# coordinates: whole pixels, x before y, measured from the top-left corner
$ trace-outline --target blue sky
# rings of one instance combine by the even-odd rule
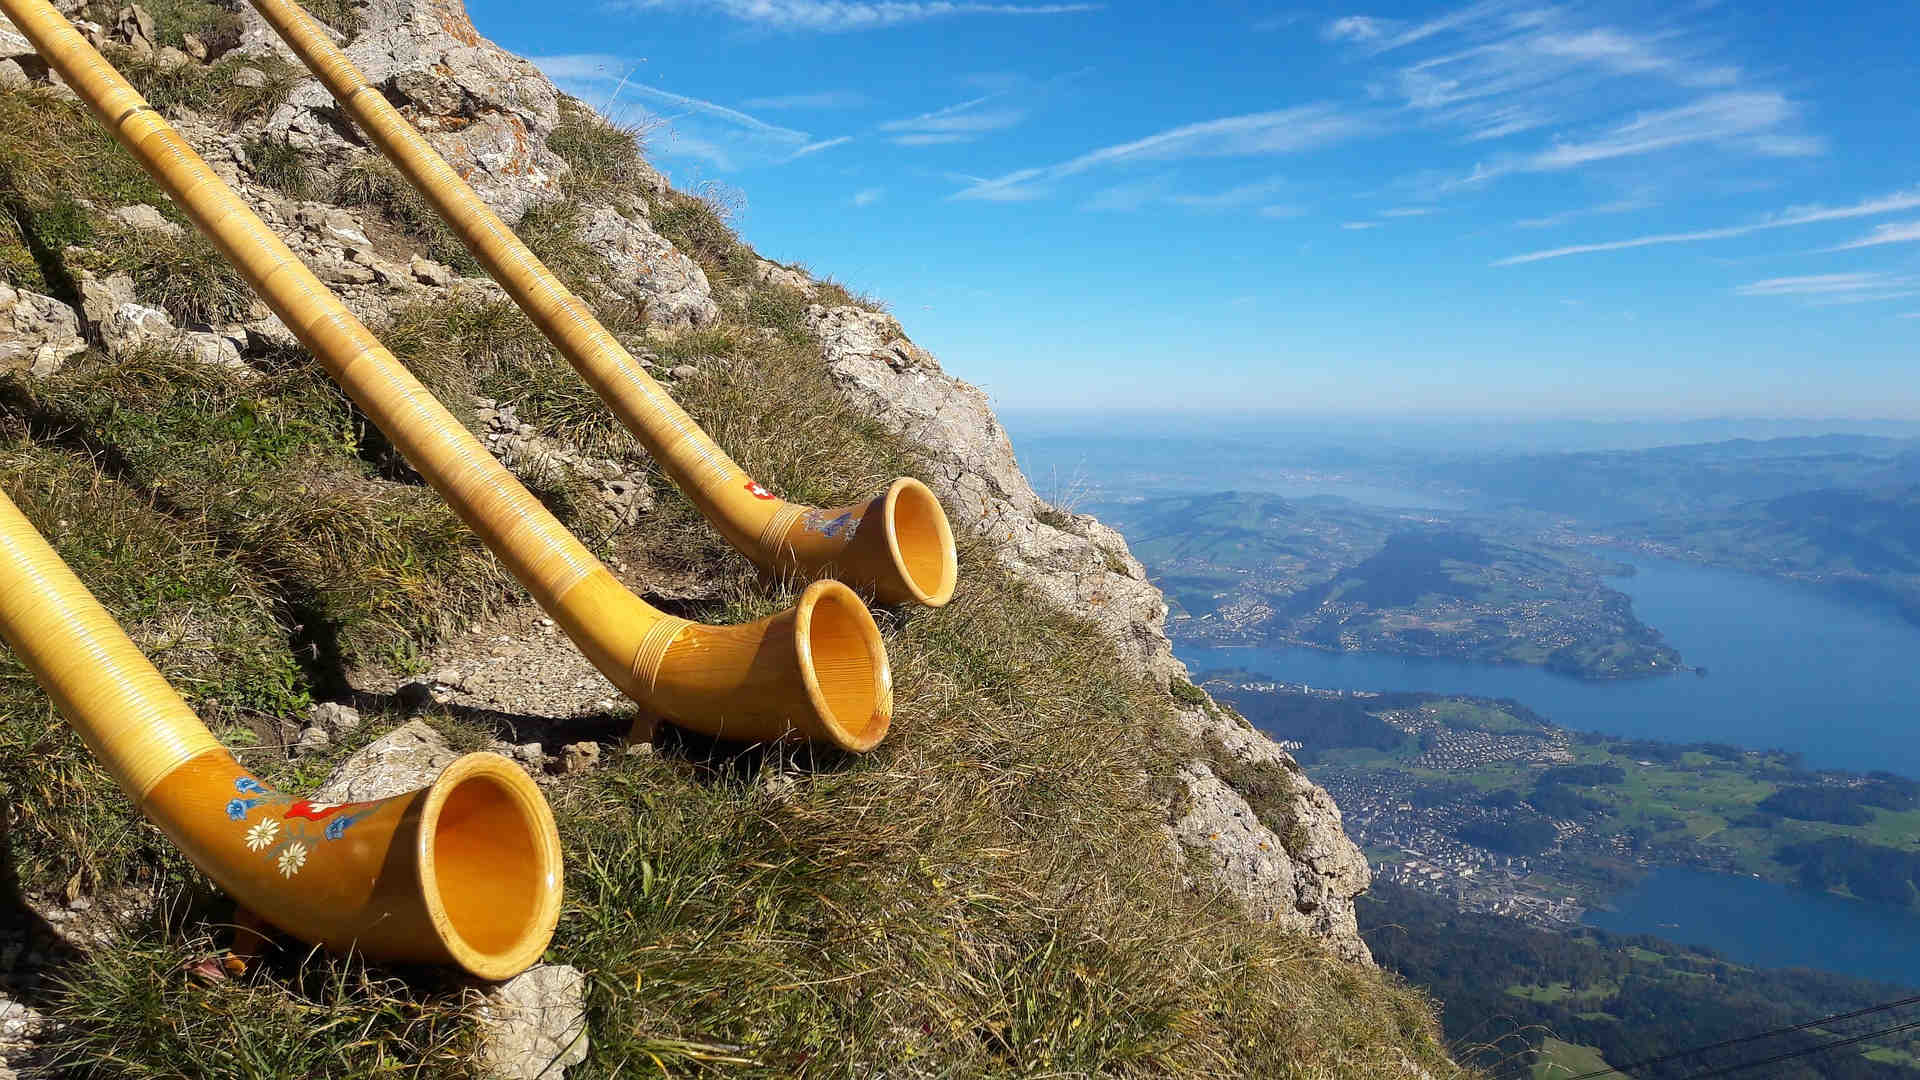
[[[711,184],[743,206],[736,223],[756,248],[885,299],[915,338],[1005,406],[1574,415],[1920,416],[1914,369],[1920,357],[1920,4],[1540,3],[1264,5],[803,0],[620,0],[573,9],[469,0],[481,32],[538,62],[564,88],[646,131],[650,155],[682,188]]]

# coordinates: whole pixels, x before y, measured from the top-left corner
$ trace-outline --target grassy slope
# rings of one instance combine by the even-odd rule
[[[1428,1004],[1414,992],[1247,922],[1227,902],[1183,891],[1150,790],[1193,750],[1170,727],[1167,700],[1115,662],[1091,627],[1046,608],[969,541],[961,597],[944,612],[882,615],[898,686],[895,734],[879,752],[855,761],[738,752],[675,740],[552,790],[567,847],[568,903],[549,958],[588,973],[594,1057],[575,1074],[854,1075],[901,1069],[932,1075],[1201,1073],[1270,1076],[1380,1076],[1406,1058],[1449,1073]],[[0,480],[200,711],[270,779],[299,785],[400,717],[380,716],[328,759],[287,762],[272,744],[312,698],[336,688],[349,662],[407,664],[440,635],[518,597],[496,565],[427,490],[382,470],[379,438],[303,356],[267,357],[265,377],[244,385],[186,370],[170,357],[80,358],[55,380],[0,386]],[[461,988],[434,972],[397,972],[288,947],[243,980],[206,987],[180,977],[180,964],[215,947],[225,908],[125,801],[9,656],[0,658],[0,769],[18,888],[38,894],[132,884],[160,896],[166,916],[131,928],[117,945],[59,957],[33,1004],[68,1024],[49,1049],[68,1064],[105,1075],[291,1075],[462,1074],[472,1069],[472,1033]],[[708,206],[676,193],[653,216],[733,291],[723,325],[653,346],[667,358],[722,357],[674,392],[755,475],[796,499],[833,506],[914,465],[914,451],[839,402],[803,327],[799,296],[752,285],[751,257]],[[60,293],[64,244],[94,241],[107,226],[58,191],[163,204],[78,109],[11,91],[0,95],[0,187],[13,227],[0,252],[9,281]],[[512,310],[471,304],[396,313],[395,344],[452,405],[476,391],[519,402],[523,419],[582,444],[638,460],[583,387]],[[684,612],[713,622],[741,619],[790,603],[790,590],[759,580],[664,483],[659,507],[641,527],[606,542],[650,566],[669,561],[723,583],[719,598]],[[553,145],[584,168],[580,197],[630,199],[632,141],[574,114]],[[562,221],[541,243],[563,265],[578,249]],[[465,745],[487,736],[431,716]],[[835,431],[831,441],[783,438],[796,430]],[[567,517],[568,492],[541,492]]]

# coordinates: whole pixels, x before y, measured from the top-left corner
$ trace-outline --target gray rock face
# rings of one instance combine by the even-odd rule
[[[609,264],[603,283],[621,296],[644,303],[650,324],[672,328],[704,327],[717,320],[719,312],[706,277],[701,268],[643,221],[634,220],[605,205],[588,211],[582,229],[582,240]]]
[[[479,35],[459,0],[374,0],[361,9],[363,29],[346,47],[353,62],[412,120],[455,169],[508,221],[515,221],[531,206],[556,196],[565,166],[544,143],[558,119],[558,92],[531,62],[505,52]],[[299,148],[326,151],[338,159],[355,151],[332,129],[326,114],[334,109],[331,97],[316,80],[303,80],[269,123],[268,131]],[[272,49],[274,37],[251,10],[241,6],[250,30],[257,26],[265,35],[245,34],[243,48]]]
[[[778,287],[792,290],[811,300],[817,297],[819,290],[812,280],[802,272],[759,258],[756,262],[756,277],[760,282]]]
[[[891,316],[848,306],[829,308],[817,304],[809,309],[809,325],[820,337],[829,370],[855,401],[893,428],[925,446],[936,472],[926,477],[954,521],[996,541],[1002,561],[1063,608],[1091,618],[1113,638],[1127,661],[1144,667],[1162,687],[1183,670],[1174,659],[1163,629],[1167,606],[1119,535],[1090,516],[1065,514],[1041,500],[1017,465],[1010,442],[994,416],[985,393],[944,373],[931,355],[910,342]]]
[[[585,1011],[586,976],[569,965],[540,965],[486,991],[475,1013],[481,1041],[482,1064],[485,1075],[502,1080],[560,1080],[566,1069],[585,1060],[588,1050]]]
[[[85,350],[87,344],[80,334],[80,322],[74,310],[54,298],[24,290],[16,290],[0,281],[0,373],[25,372],[41,378],[57,371],[69,357]]]
[[[448,746],[442,737],[424,722],[415,720],[405,724],[363,748],[340,765],[311,797],[331,802],[370,801],[404,793],[427,785],[460,755]]]
[[[933,472],[925,477],[956,524],[994,541],[1002,563],[1062,609],[1091,619],[1116,646],[1121,664],[1143,668],[1164,688],[1188,673],[1174,657],[1163,628],[1168,608],[1119,534],[1088,515],[1068,514],[1041,500],[1017,465],[1010,442],[981,390],[946,375],[932,356],[912,343],[892,317],[854,307],[813,305],[807,315],[833,376],[856,404],[925,448]],[[1370,882],[1364,857],[1345,834],[1333,799],[1302,777],[1275,812],[1296,824],[1289,837],[1276,836],[1244,798],[1204,760],[1193,760],[1182,769],[1188,795],[1180,811],[1169,815],[1169,834],[1185,850],[1204,855],[1213,884],[1236,895],[1253,916],[1323,941],[1339,955],[1363,964],[1371,958],[1357,931],[1352,901]],[[1283,768],[1296,773],[1290,757],[1261,734],[1233,723],[1227,713],[1195,709],[1179,713],[1187,733],[1244,766]]]

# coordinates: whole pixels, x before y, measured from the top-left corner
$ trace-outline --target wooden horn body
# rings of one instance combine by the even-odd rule
[[[542,955],[556,926],[562,895],[561,845],[547,801],[526,773],[502,756],[481,752],[460,757],[426,788],[378,801],[330,804],[281,795],[250,774],[215,739],[10,499],[0,492],[0,632],[118,784],[191,860],[245,907],[302,941],[391,961],[456,965],[479,978],[499,980],[518,974]]]
[[[591,661],[624,693],[643,706],[689,728],[730,739],[764,741],[797,736],[863,752],[882,740],[890,724],[892,693],[886,651],[870,614],[855,593],[838,581],[814,581],[792,610],[748,625],[711,627],[664,614],[635,596],[476,440],[204,162],[179,135],[46,0],[0,0],[0,7],[56,71],[230,261],[413,467],[462,517]]]
[[[766,571],[815,578],[831,576],[871,589],[879,603],[942,606],[952,597],[957,577],[956,547],[939,499],[920,481],[901,477],[876,497],[844,508],[814,509],[778,499],[733,462],[597,320],[590,308],[562,284],[336,46],[328,30],[291,0],[250,0],[377,147],[427,199],[476,257],[729,542]]]

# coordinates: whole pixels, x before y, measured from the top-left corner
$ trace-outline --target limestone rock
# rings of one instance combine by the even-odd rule
[[[331,736],[325,728],[316,725],[303,729],[292,750],[292,756],[301,757],[324,751],[331,743]]]
[[[585,1014],[586,978],[579,970],[563,965],[540,965],[485,991],[475,1014],[480,1036],[482,1064],[485,1074],[498,1080],[560,1080],[568,1068],[584,1061],[589,1050]]]
[[[1092,619],[1115,641],[1125,660],[1145,668],[1163,687],[1181,671],[1164,632],[1165,602],[1117,533],[1090,518],[1059,514],[1041,500],[1018,467],[1008,436],[998,423],[984,392],[945,375],[932,355],[912,344],[892,317],[851,306],[811,306],[807,322],[820,339],[829,370],[854,401],[889,426],[925,446],[932,468],[923,478],[939,496],[956,525],[971,528],[997,543],[997,554],[1008,567],[1063,608]]]
[[[14,90],[26,88],[32,81],[21,64],[16,58],[0,59],[0,89]]]
[[[1008,437],[995,418],[984,392],[944,374],[933,356],[912,343],[891,316],[849,306],[815,305],[808,309],[808,325],[820,339],[830,373],[856,404],[923,447],[930,467],[922,477],[937,493],[951,519],[994,543],[997,556],[1009,569],[1061,609],[1091,619],[1116,646],[1121,664],[1146,670],[1163,688],[1186,675],[1165,634],[1166,603],[1120,535],[1090,516],[1065,513],[1041,500],[1019,468]],[[1234,893],[1257,916],[1322,939],[1339,954],[1362,963],[1370,959],[1356,929],[1352,900],[1370,880],[1364,858],[1342,829],[1338,808],[1325,792],[1301,777],[1284,804],[1270,809],[1295,825],[1289,837],[1275,837],[1243,797],[1202,759],[1182,768],[1188,791],[1184,810],[1168,827],[1183,848],[1205,852],[1212,882]],[[1194,709],[1179,714],[1190,735],[1249,765],[1297,771],[1289,757],[1260,733],[1239,726],[1221,709]]]
[[[454,276],[452,270],[437,262],[415,255],[410,260],[408,269],[414,279],[424,285],[443,287],[451,284]]]
[[[756,263],[756,278],[762,283],[795,291],[811,300],[818,295],[818,287],[803,273],[760,258]]]
[[[1370,879],[1364,858],[1341,831],[1338,811],[1324,791],[1301,779],[1294,809],[1303,801],[1311,818],[1295,817],[1291,836],[1276,836],[1242,795],[1201,762],[1191,762],[1179,772],[1187,787],[1186,812],[1172,823],[1173,834],[1184,848],[1200,850],[1210,862],[1212,881],[1234,894],[1253,917],[1328,943],[1335,953],[1353,962],[1371,962],[1371,956],[1358,930],[1351,898],[1364,890]],[[1290,852],[1288,844],[1305,840]]]
[[[635,220],[606,205],[589,210],[582,224],[581,239],[608,263],[603,282],[618,295],[645,303],[649,323],[672,328],[701,327],[717,320],[719,312],[703,270],[644,222]]]
[[[564,165],[544,144],[558,117],[558,92],[532,63],[503,51],[477,33],[459,0],[374,0],[361,8],[362,30],[345,48],[355,65],[419,126],[429,141],[503,217],[512,222],[534,204],[557,196]],[[335,107],[327,91],[315,80],[304,80],[269,121],[268,132],[303,150],[321,150],[341,162],[357,152],[326,119]],[[253,32],[260,18],[243,7],[243,48],[257,53],[272,48],[270,29],[264,37]]]
[[[370,801],[400,794],[426,786],[459,756],[434,729],[417,719],[399,727],[364,747],[341,764],[311,797],[334,802]]]
[[[130,276],[120,271],[103,277],[83,269],[74,274],[81,301],[81,314],[87,324],[97,335],[121,307],[135,302],[134,284]]]
[[[113,209],[108,212],[110,216],[132,228],[178,236],[184,232],[182,226],[168,220],[154,207],[146,204],[135,204]]]
[[[309,714],[309,725],[320,728],[332,736],[341,736],[357,730],[363,720],[356,709],[343,704],[332,702],[322,702],[313,706]]]
[[[67,358],[85,350],[86,344],[81,336],[79,319],[70,307],[53,298],[25,290],[16,290],[0,281],[0,373],[24,371],[38,378],[57,372]]]
[[[589,770],[599,763],[601,748],[596,742],[579,742],[564,746],[560,760],[560,771],[565,774],[576,774]]]

